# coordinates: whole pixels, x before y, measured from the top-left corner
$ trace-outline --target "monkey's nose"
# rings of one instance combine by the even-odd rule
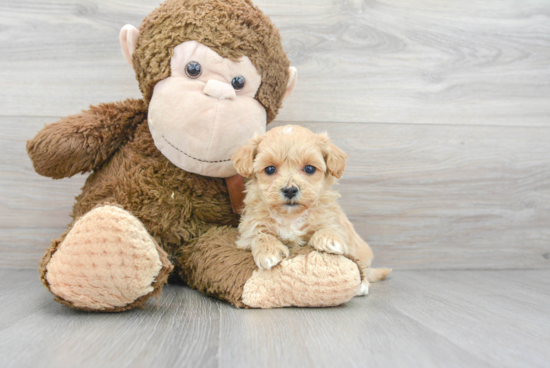
[[[236,93],[234,89],[230,84],[216,80],[210,79],[206,84],[203,91],[205,94],[211,97],[222,100],[223,99],[233,99],[236,97]]]
[[[286,187],[282,189],[282,191],[285,197],[289,199],[291,199],[295,197],[296,196],[298,192],[298,188],[297,188],[293,186],[291,187]]]

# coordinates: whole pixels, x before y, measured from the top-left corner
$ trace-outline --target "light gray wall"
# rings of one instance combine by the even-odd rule
[[[277,124],[294,123],[329,132],[338,145],[350,153],[349,165],[341,181],[342,205],[360,233],[375,249],[375,264],[404,269],[447,269],[550,268],[550,2],[541,0],[502,1],[422,0],[411,1],[259,0],[255,2],[280,28],[291,63],[299,69],[298,86],[277,119]],[[118,30],[126,23],[137,25],[160,1],[3,0],[0,5],[0,173],[0,267],[34,268],[50,239],[63,233],[74,198],[86,178],[82,176],[56,181],[36,175],[26,155],[24,144],[45,124],[98,103],[140,96],[133,72],[125,63],[118,45]]]

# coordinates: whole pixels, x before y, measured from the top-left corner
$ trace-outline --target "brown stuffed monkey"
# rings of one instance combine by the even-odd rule
[[[315,252],[309,246],[294,250],[290,257],[271,270],[258,270],[250,253],[236,248],[238,216],[233,212],[226,179],[237,174],[230,160],[233,152],[253,136],[264,132],[295,85],[296,75],[283,50],[279,32],[266,16],[248,0],[168,0],[146,17],[139,29],[128,25],[122,28],[120,38],[123,54],[136,73],[143,99],[102,104],[44,127],[26,146],[38,174],[58,179],[81,173],[91,172],[73,208],[73,220],[64,234],[52,242],[40,265],[41,280],[59,302],[74,308],[96,311],[122,311],[141,306],[152,296],[159,295],[170,274],[196,289],[240,307],[331,306],[346,302],[358,292],[362,276],[355,262],[345,257]]]

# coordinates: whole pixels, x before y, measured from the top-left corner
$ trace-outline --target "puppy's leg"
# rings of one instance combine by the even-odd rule
[[[352,238],[350,249],[350,253],[358,260],[358,264],[362,271],[364,278],[362,281],[360,289],[356,295],[357,296],[363,296],[368,295],[369,291],[370,281],[370,266],[372,262],[373,258],[373,253],[371,249],[368,244],[361,239],[355,232]]]
[[[369,246],[356,232],[352,224],[342,212],[340,218],[340,223],[342,228],[346,233],[349,240],[349,255],[357,260],[357,262],[363,273],[363,279],[359,290],[355,296],[363,296],[368,295],[369,291],[370,282],[373,281],[370,276],[371,272],[371,268],[370,268],[373,258],[373,252]]]
[[[344,255],[348,253],[348,246],[342,236],[338,232],[333,229],[328,228],[324,228],[315,232],[311,238],[308,244],[316,249],[327,253],[338,254],[344,254]]]
[[[370,284],[369,281],[365,278],[361,283],[360,288],[359,290],[355,296],[364,296],[368,295],[369,291]]]
[[[254,260],[257,266],[261,269],[270,269],[274,266],[280,263],[283,259],[288,257],[290,253],[288,247],[286,246],[274,236],[267,234],[260,234],[255,237],[252,243],[251,248]]]
[[[362,269],[363,273],[365,276],[364,280],[362,281],[360,289],[356,295],[357,296],[363,296],[368,295],[370,283],[380,281],[386,278],[392,271],[392,269],[386,268],[372,268],[368,267]]]
[[[359,291],[356,296],[361,296],[368,295],[370,283],[379,281],[384,279],[392,270],[385,268],[370,268],[373,258],[373,254],[371,249],[366,242],[365,242],[356,234],[350,245],[350,254],[354,256],[358,259],[358,264],[362,270],[364,277]]]

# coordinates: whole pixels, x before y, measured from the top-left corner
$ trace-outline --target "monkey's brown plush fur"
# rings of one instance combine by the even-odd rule
[[[170,75],[170,59],[175,46],[189,40],[195,40],[208,46],[224,57],[234,60],[243,55],[248,56],[262,75],[262,83],[255,97],[266,109],[269,123],[276,116],[286,90],[289,62],[282,48],[279,32],[267,17],[247,0],[169,0],[154,11],[143,22],[133,60],[136,74],[144,99],[102,104],[47,126],[28,142],[27,149],[36,171],[42,175],[58,179],[81,173],[91,172],[73,208],[73,221],[63,235],[52,242],[40,265],[41,278],[47,288],[64,304],[86,310],[122,311],[143,305],[148,298],[159,294],[173,267],[180,278],[192,287],[240,306],[272,307],[290,305],[335,305],[349,300],[359,288],[361,275],[354,262],[341,256],[319,254],[307,248],[299,250],[280,266],[280,275],[271,279],[269,273],[256,274],[256,266],[249,252],[239,250],[234,246],[239,218],[232,210],[225,179],[202,176],[187,172],[175,166],[156,148],[147,123],[148,106],[155,84]],[[152,291],[129,304],[108,308],[98,308],[76,305],[52,291],[47,277],[49,264],[77,221],[95,208],[108,205],[119,207],[139,219],[154,241],[162,267],[155,279]],[[94,283],[78,275],[78,288]],[[293,294],[293,284],[302,285],[300,294]],[[248,303],[243,302],[243,292],[247,297]],[[255,281],[245,286],[256,275]],[[102,226],[93,231],[101,232]]]

